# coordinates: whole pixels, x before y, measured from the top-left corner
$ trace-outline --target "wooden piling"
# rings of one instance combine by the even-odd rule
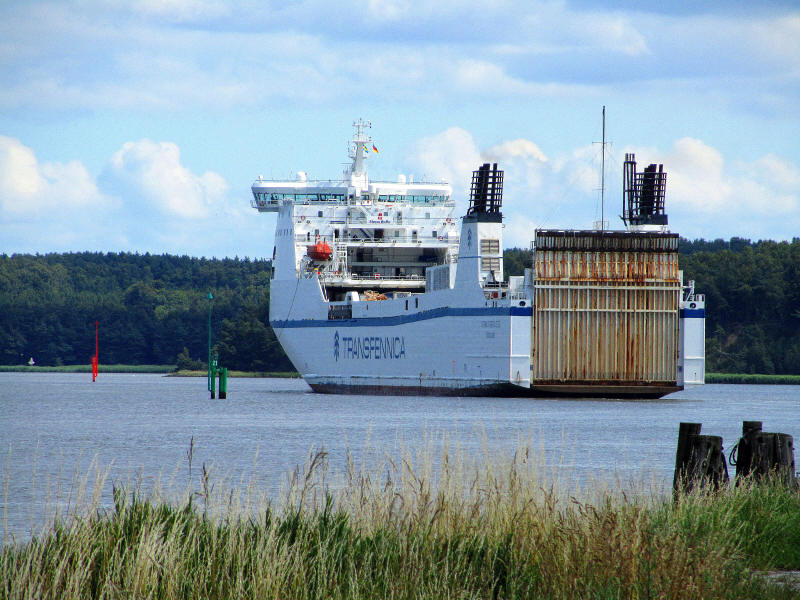
[[[780,433],[762,432],[762,422],[752,421],[744,421],[742,431],[742,436],[732,453],[732,464],[735,459],[737,484],[748,477],[755,481],[762,481],[769,478],[773,478],[785,485],[794,487],[798,485],[795,473],[795,467],[792,435]]]
[[[731,464],[736,466],[736,474],[737,481],[751,472],[753,460],[755,436],[761,433],[762,429],[762,421],[744,421],[742,428],[742,437],[734,448],[731,454]]]
[[[700,435],[701,424],[693,423],[681,423],[679,429],[678,448],[676,454],[676,464],[673,485],[675,493],[691,491],[695,486],[710,486],[715,490],[730,481],[723,449],[723,441],[721,436]]]
[[[687,468],[688,478],[687,482],[688,486],[687,491],[695,485],[705,486],[710,485],[713,489],[717,489],[722,485],[728,483],[729,479],[723,448],[723,440],[721,436],[701,435],[689,436],[690,454],[689,464]]]
[[[700,434],[702,424],[681,422],[679,428],[673,484],[673,489],[676,492],[684,488],[684,484],[686,480],[686,468],[689,462],[689,436]]]

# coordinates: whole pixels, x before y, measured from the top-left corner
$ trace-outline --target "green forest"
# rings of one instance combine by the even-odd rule
[[[267,322],[268,308],[269,261],[243,259],[201,259],[182,256],[118,253],[70,253],[62,254],[0,256],[0,364],[23,364],[33,357],[37,365],[88,364],[94,354],[94,321],[99,322],[100,364],[177,364],[204,367],[208,352],[208,322],[210,309],[213,343],[220,355],[220,364],[231,369],[261,371],[292,371],[293,367],[284,354]]]
[[[209,259],[167,255],[86,252],[37,255],[0,255],[0,365],[22,365],[32,357],[38,365],[88,364],[94,352],[94,323],[99,322],[101,364],[179,364],[184,367],[202,367],[207,357],[209,310],[215,348],[219,351],[220,363],[231,369],[268,372],[293,370],[267,322],[270,261],[245,259]],[[707,297],[707,371],[730,373],[800,374],[800,237],[788,242],[732,240],[680,240],[680,263],[686,278],[696,280],[697,291]],[[516,248],[504,252],[506,274],[519,275],[530,262],[530,251]]]

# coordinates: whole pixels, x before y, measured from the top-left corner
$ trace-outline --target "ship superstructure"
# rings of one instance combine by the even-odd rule
[[[365,132],[371,124],[360,120],[355,123],[356,132],[350,146],[351,163],[340,180],[309,180],[304,172],[298,173],[296,181],[267,181],[261,178],[253,184],[253,206],[261,212],[278,212],[278,218],[273,265],[275,280],[315,277],[320,281],[326,300],[342,301],[348,292],[422,292],[425,288],[425,274],[427,267],[454,261],[458,253],[459,231],[450,184],[417,182],[401,177],[395,182],[369,182],[365,160],[375,147]]]
[[[668,232],[658,185],[652,203],[649,175],[638,178],[633,161],[633,192],[626,197],[629,207],[626,232],[535,231],[534,260],[523,276],[504,277],[502,246],[503,173],[496,164],[484,164],[473,173],[467,214],[458,219],[449,183],[416,181],[400,176],[396,182],[370,182],[365,161],[378,150],[367,133],[371,123],[358,120],[349,149],[350,163],[339,180],[311,180],[301,171],[293,181],[269,181],[261,177],[252,185],[254,208],[277,215],[270,298],[270,322],[288,357],[315,391],[341,393],[500,395],[660,396],[702,379],[703,351],[696,348],[697,326],[699,294],[690,293],[695,308],[689,309],[677,266],[677,235]],[[693,364],[691,376],[683,369],[683,360]],[[683,336],[688,330],[693,341],[687,346]]]

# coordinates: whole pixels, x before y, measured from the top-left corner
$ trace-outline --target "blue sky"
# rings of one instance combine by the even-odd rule
[[[640,163],[663,162],[668,173],[667,204],[671,228],[689,238],[789,239],[800,234],[800,8],[789,2],[550,2],[505,0],[417,2],[403,0],[226,2],[211,0],[76,0],[72,2],[4,2],[0,8],[0,252],[129,251],[215,256],[271,256],[274,216],[259,215],[249,207],[249,186],[257,176],[286,177],[301,169],[320,179],[339,175],[354,118],[370,119],[379,155],[370,158],[371,177],[395,180],[398,173],[451,181],[462,211],[470,172],[483,160],[497,161],[506,172],[506,246],[527,246],[535,227],[589,227],[599,216],[601,108],[607,106],[606,217],[616,227],[621,201],[621,167],[625,152],[635,151]]]

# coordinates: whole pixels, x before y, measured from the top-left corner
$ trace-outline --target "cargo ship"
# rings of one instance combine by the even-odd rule
[[[370,181],[365,164],[377,148],[367,133],[372,124],[358,119],[348,150],[350,161],[339,180],[312,180],[300,171],[294,180],[276,181],[259,177],[253,184],[251,205],[261,213],[277,213],[270,286],[269,321],[285,353],[315,392],[398,395],[630,397],[655,398],[704,382],[704,296],[695,292],[693,282],[684,283],[678,265],[678,235],[668,230],[664,201],[666,173],[654,164],[637,173],[634,155],[627,155],[624,167],[623,230],[534,230],[531,263],[522,275],[505,277],[503,261],[502,169],[486,163],[473,172],[467,213],[459,217],[449,183],[417,181],[401,175],[394,182]]]

